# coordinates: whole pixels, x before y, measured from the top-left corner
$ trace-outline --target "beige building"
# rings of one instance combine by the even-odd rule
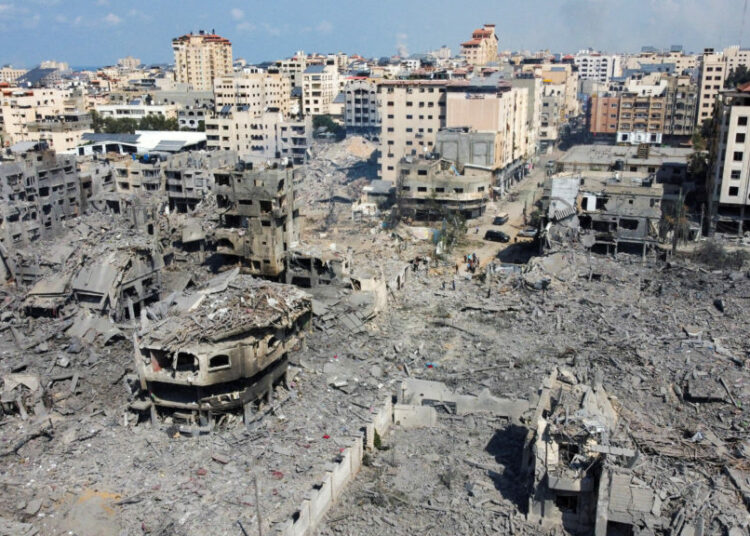
[[[416,155],[433,151],[438,130],[446,125],[446,87],[453,82],[434,80],[383,80],[378,83],[378,100],[380,108],[381,127],[380,148],[378,160],[380,179],[395,182],[398,175],[398,164],[405,155]]]
[[[498,61],[498,39],[495,32],[495,24],[485,24],[482,28],[474,30],[472,34],[472,39],[461,44],[461,54],[467,63],[476,66],[481,66]]]
[[[712,49],[705,49],[702,57],[697,123],[698,125],[711,117],[714,104],[729,74],[740,65],[750,68],[750,49],[741,49],[737,46],[731,46],[720,52],[716,52]]]
[[[115,104],[111,105],[95,105],[95,109],[104,119],[109,117],[117,119],[124,118],[130,118],[138,120],[142,119],[147,116],[160,116],[167,119],[172,118],[177,118],[177,107],[172,105],[124,104]]]
[[[20,141],[38,139],[30,136],[27,125],[31,123],[49,118],[54,118],[62,115],[65,111],[65,101],[69,96],[69,92],[57,89],[30,89],[26,90],[12,89],[5,89],[0,98],[0,131],[2,135],[4,145],[9,145]]]
[[[0,82],[2,82],[10,84],[14,84],[18,78],[25,74],[27,71],[26,69],[22,69],[14,68],[11,66],[4,66],[0,71]]]
[[[502,168],[530,155],[527,143],[526,129],[528,88],[515,88],[503,83],[499,85],[493,83],[485,85],[451,86],[447,88],[446,105],[446,128],[465,127],[480,132],[500,133],[499,144],[496,150],[497,160]]]
[[[67,152],[72,151],[82,143],[82,137],[85,132],[92,132],[91,116],[87,113],[76,112],[30,122],[26,126],[27,135],[25,140],[32,141],[45,141],[50,148],[58,152]]]
[[[302,85],[303,113],[306,115],[323,115],[331,113],[330,107],[340,90],[340,85],[338,69],[334,61],[324,65],[311,65],[306,68],[302,76],[303,86]]]
[[[275,67],[279,73],[283,75],[290,80],[292,87],[299,88],[303,88],[302,75],[307,67],[307,55],[302,51],[298,51],[292,58],[288,59],[280,60],[275,63]]]
[[[281,112],[285,117],[289,115],[290,109],[291,80],[280,74],[255,73],[251,74],[239,74],[217,77],[214,81],[215,110],[220,111],[224,106],[247,107],[252,113],[259,114],[271,109],[275,109]]]
[[[141,59],[130,56],[124,58],[118,59],[117,64],[120,69],[128,71],[134,71],[138,69],[141,64]]]
[[[200,91],[212,89],[214,79],[233,71],[232,45],[229,40],[214,34],[209,34],[202,31],[197,34],[187,34],[172,40],[175,62],[175,78],[178,83],[186,83],[192,85],[193,89]]]

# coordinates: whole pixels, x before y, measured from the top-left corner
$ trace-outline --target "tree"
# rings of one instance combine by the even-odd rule
[[[317,115],[313,117],[313,129],[317,130],[322,127],[326,128],[330,132],[335,135],[339,139],[343,139],[345,136],[345,129],[334,121],[333,120],[330,115]]]
[[[91,110],[90,114],[92,119],[92,127],[95,133],[101,133],[104,126],[104,121],[99,113],[95,110]]]
[[[740,65],[731,71],[728,75],[725,81],[724,87],[726,88],[733,89],[745,83],[750,82],[750,70],[744,65]]]

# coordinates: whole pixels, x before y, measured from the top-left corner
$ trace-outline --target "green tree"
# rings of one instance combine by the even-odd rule
[[[324,127],[330,132],[335,135],[339,139],[345,138],[345,129],[334,121],[333,120],[330,115],[318,115],[313,117],[313,129],[317,130],[322,127]]]
[[[733,89],[745,83],[750,82],[750,70],[744,65],[740,65],[731,71],[728,75],[725,81],[724,87],[727,88]]]
[[[95,133],[101,133],[104,126],[104,121],[99,113],[95,110],[91,110],[90,114],[92,119],[92,128]]]

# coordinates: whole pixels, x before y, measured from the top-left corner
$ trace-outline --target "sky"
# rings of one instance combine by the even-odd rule
[[[554,52],[572,52],[589,47],[605,51],[637,52],[644,45],[666,48],[679,43],[688,51],[700,52],[705,47],[721,48],[740,43],[750,47],[750,26],[743,14],[748,0],[370,0],[213,0],[0,0],[0,63],[29,68],[44,60],[66,61],[72,66],[99,66],[115,64],[117,59],[131,54],[146,63],[172,62],[171,39],[191,31],[212,30],[233,42],[233,55],[254,63],[289,57],[299,50],[324,53],[341,52],[377,57],[395,54],[397,50],[420,53],[446,45],[456,54],[461,42],[468,39],[473,29],[485,23],[495,23],[501,50],[530,50],[549,49]]]

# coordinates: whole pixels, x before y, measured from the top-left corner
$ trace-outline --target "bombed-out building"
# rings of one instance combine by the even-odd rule
[[[216,170],[230,166],[234,166],[238,161],[237,153],[232,151],[195,151],[184,153],[179,153],[171,157],[164,168],[166,193],[170,210],[184,213],[193,211],[198,203],[204,199],[208,193],[214,190],[214,179],[213,174]]]
[[[148,392],[150,401],[156,406],[204,416],[248,405],[262,395],[271,395],[274,383],[283,377],[287,368],[288,354],[302,343],[312,317],[310,297],[296,287],[252,278],[234,269],[215,278],[198,289],[174,296],[159,309],[167,311],[163,316],[135,337],[135,363],[142,389]]]
[[[556,369],[544,382],[539,394],[539,400],[528,431],[522,467],[530,480],[528,519],[547,529],[561,525],[568,533],[607,536],[660,533],[663,528],[660,496],[632,469],[639,455],[627,432],[627,424],[621,419],[615,406],[599,382],[592,386],[578,383],[571,373]]]
[[[62,222],[79,214],[81,210],[81,186],[74,156],[60,155],[48,149],[43,142],[21,142],[8,149],[4,161],[0,166],[0,197],[2,201],[0,209],[0,241],[7,250],[31,242],[45,236],[49,236],[60,230]]]
[[[424,156],[415,157],[409,156],[403,158],[399,164],[396,198],[402,212],[418,219],[438,219],[446,211],[460,214],[467,219],[477,218],[483,214],[489,201],[493,178],[492,170],[468,166],[458,167],[454,162],[440,158],[435,154],[430,153]]]
[[[223,255],[229,264],[238,264],[244,273],[277,279],[284,271],[287,252],[299,241],[298,219],[299,211],[296,205],[292,166],[275,163],[271,167],[255,166],[250,162],[240,162],[234,167],[215,172],[217,202],[220,214],[220,223],[215,232],[217,252]]]

